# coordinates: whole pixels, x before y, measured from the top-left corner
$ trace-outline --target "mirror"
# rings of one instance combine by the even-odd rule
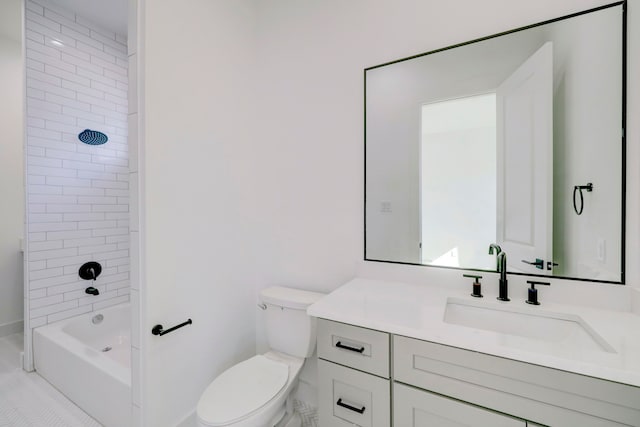
[[[508,272],[624,284],[624,96],[624,3],[614,4],[365,69],[365,260],[488,271],[496,270],[496,256],[488,253],[489,244],[496,243],[508,254]]]

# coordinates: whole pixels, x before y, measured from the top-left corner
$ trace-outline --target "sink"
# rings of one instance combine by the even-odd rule
[[[444,318],[446,323],[494,332],[504,335],[503,344],[521,348],[547,350],[551,344],[557,347],[570,348],[576,351],[602,351],[610,353],[616,353],[614,349],[586,322],[579,316],[574,314],[553,312],[510,305],[478,302],[455,298],[448,298]],[[536,342],[543,345],[535,346]]]

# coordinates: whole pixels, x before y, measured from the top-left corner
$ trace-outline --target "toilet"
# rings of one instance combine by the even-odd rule
[[[199,427],[219,427],[223,426],[242,427],[299,427],[301,424],[299,415],[294,414],[291,395],[297,385],[298,377],[305,360],[314,353],[316,342],[316,320],[306,314],[306,308],[325,295],[324,294],[277,286],[265,289],[260,292],[261,308],[265,310],[267,336],[270,350],[239,363],[220,374],[207,388],[202,395],[197,406],[197,418]]]

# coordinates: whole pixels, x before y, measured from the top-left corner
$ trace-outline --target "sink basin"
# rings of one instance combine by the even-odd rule
[[[478,302],[455,298],[448,298],[444,318],[446,323],[495,332],[505,336],[503,344],[529,349],[536,349],[534,341],[544,345],[537,346],[543,351],[550,347],[543,344],[552,344],[559,347],[570,348],[576,351],[602,351],[610,353],[616,353],[614,349],[594,330],[580,316],[572,314],[552,312],[526,307],[508,306],[494,303]]]

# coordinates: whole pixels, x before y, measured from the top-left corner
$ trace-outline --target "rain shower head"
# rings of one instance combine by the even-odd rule
[[[78,135],[79,140],[86,144],[93,145],[100,145],[105,144],[108,140],[107,135],[101,132],[88,129],[86,129]]]

